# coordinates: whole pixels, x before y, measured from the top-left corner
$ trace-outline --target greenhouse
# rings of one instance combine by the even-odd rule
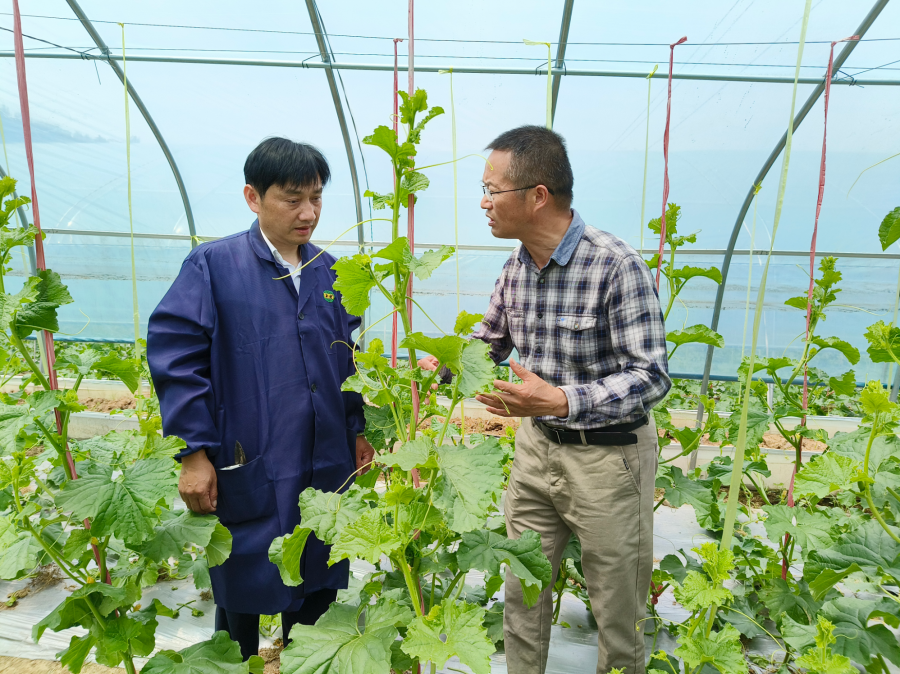
[[[884,0],[749,0],[627,3],[266,0],[124,3],[107,0],[12,0],[0,9],[0,202],[0,363],[0,672],[339,674],[597,672],[601,674],[887,674],[900,668],[900,5]]]

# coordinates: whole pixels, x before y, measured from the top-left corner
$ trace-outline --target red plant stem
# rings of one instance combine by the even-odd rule
[[[32,138],[21,20],[18,0],[13,0],[14,20],[14,41],[18,88],[23,128],[23,134],[27,161],[31,183],[31,197],[34,225],[39,232],[34,241],[36,265],[41,271],[46,271],[46,262],[41,231],[38,199],[36,187]],[[47,377],[51,390],[59,389],[55,368],[55,357],[53,333],[43,329],[42,336],[45,345],[47,361]],[[78,478],[73,458],[66,442],[65,460],[69,467],[73,480]],[[55,410],[56,431],[62,436],[63,425],[59,410]],[[92,544],[94,555],[99,568],[100,560],[98,547]],[[90,529],[90,520],[84,519],[85,529]],[[111,585],[109,573],[107,573],[106,582]]]
[[[847,41],[858,40],[859,36],[855,35],[831,43],[827,72],[825,81],[824,102],[823,140],[820,164],[818,192],[810,251],[809,276],[808,297],[806,319],[806,341],[810,340],[810,331],[814,286],[815,264],[815,256],[817,244],[817,229],[823,201],[826,175],[827,125],[831,82],[833,75],[833,52],[836,44]],[[808,366],[804,363],[804,370],[802,396],[802,408],[804,413],[801,420],[801,425],[805,427],[807,419],[806,412],[808,408]],[[794,507],[793,491],[794,487],[794,479],[800,467],[802,458],[798,451],[787,496],[788,506]],[[782,578],[786,580],[788,559],[784,558],[782,564]],[[789,534],[785,534],[785,549],[790,539]],[[802,449],[802,436],[800,441]]]
[[[822,151],[820,164],[819,183],[813,233],[811,242],[808,299],[806,321],[806,339],[809,340],[814,284],[815,258],[818,222],[822,206],[825,185],[826,167],[827,125],[831,82],[833,74],[833,53],[835,45],[841,42],[859,40],[859,36],[855,35],[831,43],[830,53],[825,82],[824,101],[824,118]],[[804,365],[804,373],[802,399],[802,407],[806,412],[808,400],[808,369]],[[805,426],[805,414],[802,422]]]
[[[657,271],[656,276],[657,293],[659,290],[663,251],[666,235],[666,209],[669,192],[668,163],[668,149],[669,145],[673,66],[674,60],[674,48],[687,40],[686,35],[670,46],[670,59],[668,81],[668,87],[666,121],[663,140],[664,170],[662,209]]]

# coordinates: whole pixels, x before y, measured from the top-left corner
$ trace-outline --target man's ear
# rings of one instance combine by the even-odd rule
[[[259,214],[261,207],[261,198],[255,188],[248,184],[245,186],[243,191],[246,203],[252,212]]]
[[[539,185],[534,188],[534,206],[536,210],[541,208],[546,209],[551,208],[551,196],[545,185]]]

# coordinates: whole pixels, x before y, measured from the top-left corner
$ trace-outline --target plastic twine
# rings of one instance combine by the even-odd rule
[[[835,45],[842,42],[859,40],[859,35],[854,35],[847,38],[831,42],[824,92],[824,111],[822,151],[820,165],[818,193],[810,251],[810,263],[808,297],[806,320],[806,341],[810,339],[810,327],[814,286],[815,258],[817,239],[817,228],[823,200],[826,174],[826,160],[827,126],[831,81],[833,74],[833,53]],[[808,404],[808,368],[804,365],[804,371],[802,397],[802,409],[806,412]],[[793,502],[793,481],[788,496],[789,502]],[[801,423],[805,425],[806,420],[805,414]],[[800,467],[795,464],[794,473]]]
[[[132,191],[130,133],[130,104],[127,79],[127,66],[125,54],[125,23],[119,23],[122,34],[122,58],[124,91],[125,117],[127,185],[127,196],[130,231],[131,267],[133,298],[133,314],[135,343],[135,358],[139,360],[141,355],[140,346],[140,334],[138,292],[136,278],[135,248],[134,239]]]
[[[745,317],[742,335],[742,341],[741,360],[743,360],[745,348],[747,329],[748,325],[752,277],[752,260],[755,242],[755,237],[757,217],[758,196],[762,183],[755,186],[754,193],[754,205],[748,263],[748,278],[745,311]]]
[[[535,41],[524,39],[523,42],[527,45],[532,46],[545,45],[548,51],[547,70],[547,89],[546,112],[546,129],[552,129],[552,45],[548,42]]]
[[[394,69],[393,92],[393,128],[399,143],[399,122],[398,93],[399,89],[398,74],[398,43],[403,41],[402,37],[393,39],[394,47]],[[398,330],[398,314],[394,310],[392,318],[391,347],[391,368],[397,368]],[[395,171],[394,180],[394,194],[399,195],[399,183],[398,176]]]
[[[733,464],[736,468],[743,466],[745,453],[752,378],[766,287],[769,266],[782,211],[791,153],[798,83],[810,14],[812,0],[806,0],[801,28],[790,110],[782,165],[777,194],[775,213],[769,251],[763,271],[757,296],[748,366],[748,377],[743,389],[740,423]],[[723,533],[720,545],[720,550],[729,550],[731,546],[743,472],[739,468],[732,471],[728,494]]]
[[[640,253],[643,257],[643,245],[645,209],[648,170],[649,128],[652,79],[658,68],[658,63],[647,76],[648,85],[645,142],[645,150],[643,180],[641,209],[641,213],[639,229],[640,241]]]
[[[411,99],[415,95],[414,72],[414,0],[409,0],[408,21],[409,46],[408,53],[408,93]],[[410,436],[414,434],[417,427],[420,408],[420,400],[417,382],[411,380],[412,413],[412,421],[410,429]],[[415,255],[414,234],[414,217],[415,195],[410,193],[408,199],[407,211],[408,215],[408,239],[411,253]],[[413,326],[413,275],[410,273],[407,290],[407,313],[410,330]],[[415,489],[420,487],[419,473],[418,469],[412,469],[411,475]],[[410,368],[415,368],[417,363],[409,363]],[[422,607],[424,611],[424,595],[420,594],[423,603]]]
[[[687,40],[686,35],[670,46],[670,61],[669,66],[666,121],[663,140],[664,170],[662,210],[660,232],[660,237],[656,278],[656,289],[659,290],[663,251],[666,234],[666,209],[669,192],[668,163],[668,154],[670,126],[672,88],[672,79],[674,59],[674,48]]]

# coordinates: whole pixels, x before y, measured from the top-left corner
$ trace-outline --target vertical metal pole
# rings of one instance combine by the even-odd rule
[[[325,30],[315,0],[306,0],[306,4],[322,61],[326,64],[325,71],[342,135],[350,171],[357,221],[360,223],[364,220],[360,189],[354,154],[347,123],[332,67],[331,53],[326,47],[325,36]],[[359,251],[363,253],[365,241],[363,224],[357,226],[357,232]],[[363,315],[360,330],[361,334],[365,329],[365,315]]]
[[[130,81],[126,85],[129,94],[142,115],[160,146],[174,175],[180,195],[182,199],[188,226],[192,247],[197,246],[196,230],[192,211],[184,182],[173,156],[158,127]],[[124,72],[117,62],[110,58],[110,50],[91,22],[75,0],[67,0],[67,2],[105,58],[107,62],[122,83],[126,83]]]
[[[315,0],[305,0],[322,61],[326,64],[325,71],[342,135],[350,171],[353,190],[357,221],[361,223],[364,218],[359,184],[354,154],[346,118],[331,64],[331,56],[325,42],[325,33]],[[365,242],[363,225],[358,226],[358,241],[361,251]]]
[[[739,233],[755,194],[756,186],[760,185],[784,148],[788,134],[785,132],[772,151],[750,187],[737,217],[722,264],[722,281],[718,287],[710,329],[717,331],[730,264]],[[802,123],[825,89],[824,77],[822,82],[818,84],[795,117],[793,124],[794,131]],[[853,34],[862,38],[888,3],[889,0],[878,0]],[[706,395],[715,347],[709,345],[706,358],[701,386],[701,395]],[[834,61],[834,71],[837,72],[855,48],[859,41],[851,41],[846,44]],[[691,469],[696,467],[697,451],[691,454],[689,465]],[[701,403],[698,408],[698,427],[702,420],[703,406]]]
[[[563,66],[572,14],[574,0],[565,0],[560,33],[557,50],[556,60],[552,84],[551,120],[555,122],[555,115],[559,90],[561,81],[561,75],[560,70]]]

